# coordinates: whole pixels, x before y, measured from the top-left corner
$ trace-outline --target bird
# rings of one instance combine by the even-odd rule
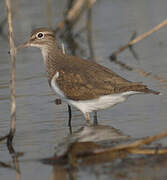
[[[39,28],[34,30],[33,30],[28,41],[22,44],[17,47],[17,51],[24,48],[29,47],[35,47],[40,48],[42,53],[43,59],[47,74],[49,84],[51,88],[55,91],[58,96],[69,104],[74,106],[82,112],[86,120],[86,124],[90,124],[91,121],[90,114],[92,112],[108,108],[120,103],[124,102],[129,96],[142,93],[149,94],[149,93],[157,95],[160,93],[149,88],[141,83],[137,82],[133,82],[125,79],[114,72],[110,69],[95,62],[91,61],[87,61],[79,57],[69,55],[63,53],[61,49],[59,49],[56,37],[55,31],[49,28]]]

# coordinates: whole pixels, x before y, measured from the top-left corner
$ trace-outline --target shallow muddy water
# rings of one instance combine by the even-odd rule
[[[103,125],[112,126],[135,138],[153,135],[167,129],[167,83],[163,83],[150,77],[145,77],[136,72],[130,72],[113,63],[109,62],[109,58],[110,54],[121,46],[127,43],[135,31],[140,35],[166,19],[167,15],[166,9],[167,5],[166,0],[154,0],[150,1],[138,0],[103,0],[96,3],[93,8],[93,32],[94,46],[97,62],[111,69],[127,79],[133,81],[143,82],[151,88],[161,92],[164,94],[160,96],[148,95],[138,95],[131,97],[127,101],[112,108],[98,112],[98,122]],[[42,163],[40,160],[52,156],[55,151],[55,147],[66,137],[70,134],[68,126],[68,112],[66,102],[59,105],[54,104],[55,96],[49,87],[40,50],[35,48],[23,49],[17,56],[16,85],[17,119],[16,135],[14,141],[15,152],[22,152],[24,155],[19,158],[20,178],[22,180],[38,179],[43,180],[56,177],[62,179],[58,174],[54,175],[54,167]],[[118,56],[119,60],[135,68],[140,68],[146,71],[167,79],[167,26],[144,40],[135,45],[134,48],[140,58],[137,62],[128,49]],[[13,24],[17,45],[27,40],[32,29],[35,28],[48,26],[47,4],[38,0],[20,0],[17,4],[17,12],[14,17]],[[8,54],[7,27],[3,27],[3,33],[0,37],[0,137],[8,132],[10,120],[10,95],[9,84],[10,58]],[[10,167],[3,166],[3,163],[13,165],[11,157],[4,142],[0,144],[0,174],[0,180],[18,179],[16,171]],[[87,168],[82,168],[74,172],[75,179],[110,179],[109,166],[105,165],[100,167],[100,171],[93,166],[94,170]],[[59,1],[52,1],[52,14],[51,21],[54,28],[62,20],[64,8],[66,4],[66,0]],[[72,127],[74,132],[86,124],[83,115],[76,109],[72,107]],[[0,22],[5,16],[5,6],[3,2],[0,2]],[[64,179],[70,178],[63,168],[58,168],[55,172],[64,172]],[[83,27],[85,23],[84,17],[77,27]],[[162,143],[167,144],[165,140]],[[85,47],[87,46],[85,39]]]

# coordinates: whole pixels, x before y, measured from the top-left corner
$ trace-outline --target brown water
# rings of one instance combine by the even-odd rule
[[[167,87],[165,83],[141,76],[137,73],[124,70],[113,63],[109,62],[108,56],[115,50],[124,44],[128,42],[134,31],[136,31],[141,34],[149,30],[167,17],[167,12],[166,10],[167,4],[166,0],[139,1],[137,0],[118,0],[116,1],[106,0],[96,2],[93,11],[93,35],[95,50],[97,61],[118,73],[129,80],[142,82],[150,87],[163,93],[163,96],[145,95],[140,95],[131,97],[124,103],[104,111],[98,112],[99,123],[104,125],[113,126],[121,130],[121,131],[134,137],[141,137],[155,134],[167,129],[167,124]],[[17,113],[17,129],[14,141],[14,147],[17,152],[24,152],[23,156],[19,158],[19,164],[22,180],[38,179],[43,180],[49,179],[53,171],[51,166],[43,164],[39,160],[53,155],[55,151],[55,146],[63,140],[63,138],[68,136],[70,132],[67,124],[68,116],[66,104],[56,105],[52,102],[57,98],[49,88],[41,55],[39,49],[32,48],[24,50],[17,55],[16,91]],[[118,58],[132,67],[141,68],[148,72],[161,76],[167,79],[167,28],[163,28],[158,32],[146,39],[135,45],[135,49],[139,56],[139,61],[135,60],[131,53],[127,50],[120,54]],[[18,3],[17,12],[14,17],[14,26],[17,44],[21,43],[27,40],[32,29],[43,26],[47,26],[48,20],[45,1],[21,0]],[[0,121],[0,135],[2,136],[8,132],[10,116],[10,105],[9,76],[10,61],[8,53],[8,42],[6,38],[7,30],[6,25],[3,30],[5,37],[0,35],[0,112],[1,116]],[[102,168],[101,173],[85,168],[75,172],[75,179],[111,179]],[[52,22],[55,27],[61,21],[66,1],[57,1],[52,1]],[[86,124],[85,123],[83,116],[79,111],[73,108],[73,116],[72,120],[73,132]],[[11,168],[6,168],[0,165],[0,180],[16,179],[16,171]],[[13,166],[12,159],[7,150],[5,142],[0,144],[0,161]],[[5,10],[4,3],[0,1],[0,9],[1,21],[5,16]],[[80,24],[83,28],[84,22],[84,18]]]

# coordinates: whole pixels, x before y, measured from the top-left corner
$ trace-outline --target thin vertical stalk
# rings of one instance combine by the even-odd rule
[[[16,107],[15,90],[15,77],[16,65],[15,60],[16,50],[14,42],[13,34],[12,19],[11,4],[10,0],[5,0],[6,6],[7,15],[8,29],[8,37],[10,48],[11,65],[10,80],[11,98],[11,117],[10,130],[7,143],[8,143],[8,145],[12,143],[13,137],[16,129],[15,125],[16,127]]]
[[[93,46],[92,31],[92,10],[91,5],[89,8],[88,6],[87,15],[87,24],[86,22],[87,29],[87,33],[88,43],[90,55],[90,60],[91,58],[94,62],[95,60],[95,55]]]
[[[93,3],[93,1],[88,1],[87,17],[86,28],[87,26],[87,35],[88,43],[90,58],[92,61],[96,62],[95,54],[94,51],[93,40],[92,35],[93,37],[92,28],[92,8],[91,3]],[[98,125],[97,115],[97,111],[94,111],[94,116],[93,114],[94,119],[94,123],[92,124],[97,125]]]
[[[13,162],[15,166],[16,172],[16,180],[20,180],[21,179],[20,174],[20,170],[18,158],[19,157],[15,156],[13,158]]]
[[[47,2],[47,12],[48,24],[51,29],[53,24],[53,22],[52,24],[53,20],[53,16],[52,9],[51,0],[47,0],[46,4]]]

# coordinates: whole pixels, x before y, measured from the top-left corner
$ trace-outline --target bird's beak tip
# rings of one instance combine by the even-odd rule
[[[16,47],[17,52],[18,51],[26,47],[30,46],[29,42],[26,42]]]
[[[17,54],[17,52],[24,48],[31,46],[30,42],[28,41],[26,42],[15,47],[16,48],[12,50],[15,51],[12,53]],[[8,54],[12,54],[11,49],[10,51],[9,49]]]
[[[30,43],[29,42],[25,42],[25,43],[19,45],[14,49],[15,53],[14,51],[15,54],[20,50],[26,47],[29,47],[30,45]],[[9,52],[8,50],[8,54],[11,54],[10,50]]]

